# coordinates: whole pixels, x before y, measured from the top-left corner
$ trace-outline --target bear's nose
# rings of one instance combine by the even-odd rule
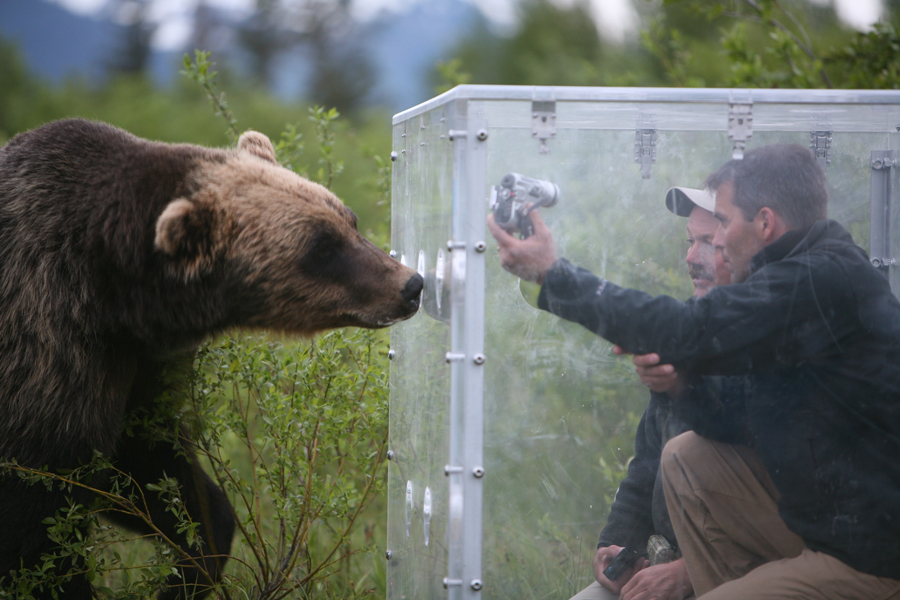
[[[417,310],[419,305],[421,292],[424,284],[424,278],[416,272],[407,282],[401,292],[401,296],[403,300],[409,303],[412,310]]]

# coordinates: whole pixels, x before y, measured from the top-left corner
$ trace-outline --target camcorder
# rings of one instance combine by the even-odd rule
[[[603,575],[607,577],[610,581],[614,581],[621,577],[623,573],[635,563],[637,559],[644,555],[641,551],[631,549],[626,547],[622,549],[603,571]]]
[[[520,239],[525,239],[534,234],[533,224],[529,216],[530,211],[542,206],[552,207],[558,202],[560,191],[558,186],[552,182],[531,178],[515,173],[509,173],[503,177],[499,185],[493,186],[490,201],[490,208],[498,225],[511,234],[519,233]]]

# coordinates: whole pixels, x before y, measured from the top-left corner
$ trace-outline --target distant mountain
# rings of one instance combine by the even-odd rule
[[[0,0],[0,36],[17,43],[27,66],[32,72],[52,84],[59,84],[69,77],[80,77],[92,82],[99,82],[106,74],[106,65],[114,56],[123,32],[123,27],[110,21],[77,15],[57,5],[40,0]],[[176,60],[180,53],[164,53],[156,52],[151,59],[151,71],[156,81],[165,82],[178,70]]]
[[[469,31],[479,30],[477,25],[486,19],[481,12],[471,4],[458,0],[445,0],[438,2],[422,2],[416,4],[405,14],[385,14],[368,24],[366,42],[371,50],[371,57],[379,73],[378,84],[373,92],[386,105],[398,112],[422,102],[434,96],[428,78],[437,61],[445,57],[449,50],[463,39]]]
[[[426,1],[414,4],[406,13],[387,12],[360,26],[359,38],[376,72],[376,84],[370,95],[370,103],[386,106],[397,113],[434,96],[427,79],[435,64],[484,17],[477,8],[462,0],[443,0],[439,2]],[[0,0],[0,36],[17,43],[30,70],[52,84],[60,84],[66,77],[77,76],[92,82],[101,81],[123,35],[123,26],[104,19],[81,16],[43,0]],[[287,100],[302,97],[311,68],[304,53],[297,52],[279,57],[278,79],[273,83],[273,92]],[[168,84],[178,73],[182,52],[154,52],[151,61],[152,76],[159,84]]]

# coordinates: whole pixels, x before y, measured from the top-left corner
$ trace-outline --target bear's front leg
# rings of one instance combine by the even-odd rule
[[[152,444],[143,436],[143,432],[136,428],[132,437],[124,436],[115,463],[117,468],[129,474],[141,488],[154,525],[193,558],[179,560],[180,577],[174,575],[167,580],[167,588],[160,592],[159,600],[191,599],[198,600],[206,596],[220,579],[231,548],[235,525],[233,510],[223,490],[202,470],[194,453],[189,448],[180,453],[167,442],[159,441]],[[178,518],[167,510],[168,505],[157,493],[147,489],[146,484],[156,484],[165,477],[175,478],[179,482],[182,502],[191,520],[200,524],[198,532],[201,538],[200,548],[190,547],[184,534],[177,532]],[[111,520],[142,533],[153,533],[139,518],[112,513]]]

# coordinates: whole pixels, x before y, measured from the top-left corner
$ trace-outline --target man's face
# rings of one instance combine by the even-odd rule
[[[721,249],[723,258],[731,275],[731,282],[740,283],[747,279],[750,273],[750,262],[753,256],[765,247],[764,241],[761,237],[761,232],[757,222],[759,215],[755,216],[753,220],[747,222],[742,211],[732,202],[733,196],[733,186],[729,183],[719,186],[716,194],[715,217],[720,223],[713,242],[714,246]]]
[[[726,268],[721,251],[717,251],[713,244],[713,240],[719,223],[712,213],[696,205],[688,218],[687,231],[689,246],[686,259],[693,285],[694,297],[702,297],[711,289],[717,285],[724,285],[730,282],[731,274]]]

